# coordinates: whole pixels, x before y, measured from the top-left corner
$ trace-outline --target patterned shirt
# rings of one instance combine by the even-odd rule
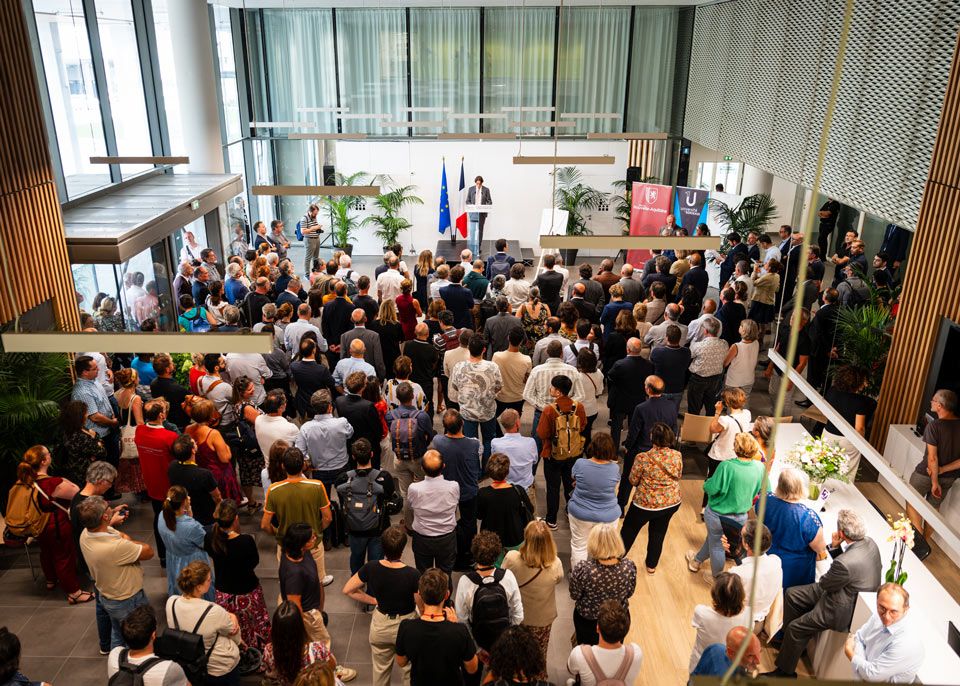
[[[502,376],[499,368],[494,362],[483,360],[476,362],[468,360],[456,365],[450,377],[449,384],[457,393],[460,405],[460,411],[465,420],[485,422],[496,417],[496,396],[503,387]]]
[[[702,377],[709,377],[721,374],[724,370],[723,362],[729,347],[727,342],[719,338],[709,337],[691,345],[691,362],[689,371]]]
[[[105,437],[110,432],[111,428],[92,421],[89,416],[98,413],[109,418],[114,418],[113,410],[103,386],[98,381],[79,378],[73,388],[70,399],[84,402],[87,408],[87,419],[85,423],[85,427],[94,431],[101,437]]]
[[[680,481],[682,474],[682,456],[680,452],[671,448],[653,447],[649,451],[639,454],[635,460],[629,476],[630,483],[637,486],[633,503],[638,507],[647,510],[661,510],[677,505],[681,502]]]
[[[635,563],[628,559],[621,559],[617,564],[605,565],[594,559],[589,559],[579,563],[570,575],[569,584],[570,597],[575,601],[575,609],[583,618],[592,621],[597,620],[600,604],[607,600],[614,600],[626,607],[635,590],[637,569]]]

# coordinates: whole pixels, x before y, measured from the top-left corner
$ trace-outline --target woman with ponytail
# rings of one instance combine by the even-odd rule
[[[67,507],[80,488],[65,478],[49,476],[48,472],[52,461],[50,451],[43,445],[35,445],[27,450],[17,468],[17,484],[34,489],[36,502],[42,512],[49,513],[47,523],[38,537],[41,553],[41,564],[46,580],[46,590],[52,590],[59,584],[67,595],[69,604],[85,603],[93,599],[94,595],[81,589],[77,574],[77,564],[73,534]]]
[[[284,601],[279,604],[273,616],[271,630],[272,642],[265,648],[263,661],[268,680],[278,686],[292,686],[298,682],[298,677],[305,668],[316,663],[325,664],[330,670],[335,670],[337,664],[328,647],[322,642],[309,640],[300,608],[292,602]],[[340,683],[338,680],[330,683]]]
[[[201,524],[191,516],[190,498],[183,486],[171,486],[168,491],[158,518],[158,530],[166,549],[166,567],[168,582],[168,594],[172,596],[179,594],[177,580],[180,572],[193,561],[210,562],[203,546],[206,532]],[[214,600],[215,592],[212,585],[203,596],[207,600]]]
[[[257,648],[261,653],[270,639],[270,620],[265,604],[262,587],[255,571],[260,559],[255,538],[248,534],[241,534],[237,503],[230,498],[218,503],[214,514],[215,520],[212,531],[206,535],[204,546],[213,563],[215,575],[215,603],[237,616],[244,645]]]

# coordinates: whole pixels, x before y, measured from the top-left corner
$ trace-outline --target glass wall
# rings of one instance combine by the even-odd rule
[[[680,14],[677,7],[636,7],[635,11],[629,87],[630,96],[627,111],[627,119],[631,130],[646,132],[669,132],[672,116],[678,31]],[[656,64],[656,69],[648,66]]]
[[[169,16],[167,12],[167,4],[169,0],[152,0],[154,27],[156,38],[156,50],[163,90],[164,107],[171,154],[182,155],[187,153],[184,143],[181,120],[179,92],[176,86],[176,71],[174,59],[174,44],[170,29]],[[174,172],[187,172],[183,165],[174,168]]]
[[[224,134],[228,143],[239,140],[246,134],[241,129],[240,106],[235,59],[233,47],[233,40],[229,8],[215,5],[213,9],[215,27],[216,49],[219,71],[223,113],[225,130]]]

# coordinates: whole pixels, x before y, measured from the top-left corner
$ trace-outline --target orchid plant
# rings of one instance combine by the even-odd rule
[[[903,513],[899,513],[899,519],[893,520],[891,516],[886,516],[892,530],[887,540],[895,543],[889,567],[885,576],[886,583],[894,583],[903,586],[907,579],[908,573],[902,569],[903,559],[907,548],[912,549],[914,545],[914,529],[909,519],[905,517]]]

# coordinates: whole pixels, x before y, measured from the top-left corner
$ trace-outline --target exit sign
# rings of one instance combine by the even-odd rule
[[[200,204],[199,200],[193,200],[191,203],[191,210],[195,211],[199,209],[200,205]]]
[[[725,155],[723,158],[724,161],[732,161],[733,159],[734,158],[730,155]]]

